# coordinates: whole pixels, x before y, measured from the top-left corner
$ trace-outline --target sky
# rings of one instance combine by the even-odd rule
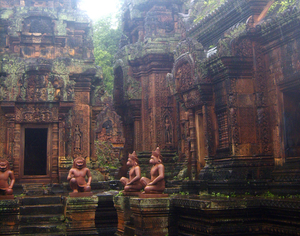
[[[117,12],[117,6],[118,0],[80,0],[80,6],[79,4],[80,9],[81,9],[87,12],[87,13],[92,20],[95,21],[101,17],[111,15],[109,14],[115,15]]]

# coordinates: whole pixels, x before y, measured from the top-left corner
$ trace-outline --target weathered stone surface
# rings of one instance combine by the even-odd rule
[[[168,198],[130,198],[130,207],[134,218],[135,234],[139,236],[145,235],[150,236],[163,236],[168,235],[169,229],[170,199]]]
[[[0,147],[0,156],[10,161],[12,169],[18,182],[26,183],[30,182],[51,183],[65,182],[66,173],[74,158],[80,156],[84,157],[95,166],[97,161],[95,149],[95,142],[104,140],[112,143],[116,160],[120,157],[125,141],[123,137],[122,122],[111,105],[111,98],[104,93],[102,69],[94,64],[91,20],[77,7],[78,1],[69,0],[37,1],[26,0],[22,1],[11,1],[1,0],[0,33],[0,103],[1,108],[0,117],[1,128]],[[38,132],[42,129],[46,129],[44,133],[39,134],[38,140],[43,140],[46,144],[28,153],[28,147],[33,145],[33,138],[25,138],[34,132]],[[110,134],[103,133],[99,136],[105,122],[111,122]]]
[[[17,235],[19,232],[19,213],[20,215],[19,206],[19,201],[17,200],[0,200],[0,226],[1,230],[0,231],[0,235]]]
[[[116,234],[120,236],[122,235],[126,235],[126,229],[127,227],[134,228],[134,224],[132,216],[132,213],[130,205],[130,198],[132,197],[126,196],[115,196],[113,200],[114,200],[114,207],[116,208],[118,217],[118,223],[117,230]]]
[[[111,193],[106,193],[97,194],[98,200],[98,206],[96,210],[95,217],[95,224],[99,235],[114,235],[117,231],[118,221],[118,217],[117,212],[114,206],[113,198],[113,194]]]
[[[66,199],[66,216],[67,224],[66,222],[67,232],[68,235],[76,235],[80,234],[85,235],[99,235],[95,227],[95,214],[98,203],[98,199],[95,195],[91,197],[78,197],[74,198],[68,197]]]

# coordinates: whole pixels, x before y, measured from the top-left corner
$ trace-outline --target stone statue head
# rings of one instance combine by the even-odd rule
[[[76,157],[78,158],[74,159],[73,166],[73,168],[81,169],[86,167],[86,161],[85,159],[81,157]]]
[[[1,172],[5,172],[5,171],[10,169],[10,166],[8,161],[4,159],[0,159],[0,170]]]
[[[130,166],[138,165],[138,158],[136,152],[134,151],[133,153],[128,155],[128,158],[127,165]]]
[[[162,158],[161,153],[159,147],[156,147],[158,148],[154,151],[152,151],[152,155],[150,159],[150,163],[153,164],[162,163]]]

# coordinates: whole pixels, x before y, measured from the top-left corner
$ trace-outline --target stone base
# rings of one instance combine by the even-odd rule
[[[14,199],[14,195],[0,195],[0,200],[13,200]]]
[[[139,191],[135,192],[131,191],[133,192],[129,191],[123,191],[123,195],[126,196],[139,196],[141,192]]]
[[[98,197],[94,196],[90,197],[85,196],[83,197],[66,197],[66,221],[67,235],[98,235],[95,225],[95,212],[98,205]]]
[[[170,198],[147,198],[149,199],[141,198],[130,198],[130,206],[133,216],[134,220],[135,234],[137,236],[164,236],[169,234],[169,227],[170,205]]]
[[[125,235],[127,226],[133,224],[132,215],[130,208],[130,196],[116,196],[113,198],[114,202],[114,206],[117,212],[118,220],[117,231],[115,235],[116,235],[120,236]]]
[[[165,198],[170,196],[167,194],[152,194],[140,193],[139,196],[141,198]]]
[[[3,201],[0,201],[0,235],[19,235],[19,217],[20,211],[19,207],[20,205],[19,200],[16,199],[12,200],[6,199],[5,201],[3,198]],[[14,195],[9,195],[12,196]]]
[[[68,196],[73,197],[90,197],[94,194],[91,192],[73,192],[68,194],[70,195]]]

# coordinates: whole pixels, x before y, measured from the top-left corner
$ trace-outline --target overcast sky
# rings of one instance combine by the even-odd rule
[[[81,9],[87,12],[87,13],[92,20],[95,21],[101,17],[103,16],[107,16],[111,14],[114,15],[117,13],[117,6],[118,0],[80,0],[80,9]]]

